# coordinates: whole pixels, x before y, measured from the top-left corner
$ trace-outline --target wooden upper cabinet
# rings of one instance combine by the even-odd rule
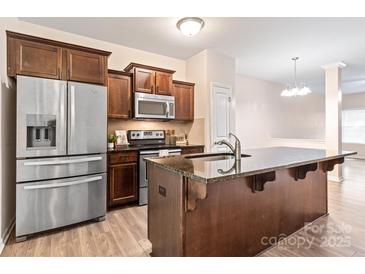
[[[32,36],[8,31],[6,31],[7,35],[7,70],[9,76],[24,75],[56,79],[68,80],[107,85],[107,59],[111,52],[104,51],[85,47],[42,38]]]
[[[108,78],[108,118],[113,118],[126,119],[131,118],[132,111],[132,102],[131,75],[128,73],[110,70],[109,69]]]
[[[175,71],[136,63],[131,63],[123,70],[133,73],[134,83],[133,92],[141,92],[158,94],[163,95],[170,95],[173,93],[172,76]]]
[[[175,98],[175,120],[188,121],[193,121],[194,119],[194,85],[193,83],[178,81],[173,81],[173,94]]]
[[[13,52],[13,66],[11,69],[8,65],[8,71],[14,72],[14,75],[26,75],[40,77],[57,79],[61,79],[62,59],[62,48],[55,46],[29,41],[12,39],[10,43],[12,47],[11,49]],[[7,54],[10,54],[9,50]]]
[[[76,50],[67,50],[68,70],[68,80],[85,82],[90,83],[103,84],[105,83],[106,63],[106,57],[100,55],[82,51]]]
[[[151,70],[140,68],[135,68],[133,74],[134,72],[134,90],[135,92],[154,93],[155,91],[155,72]]]
[[[156,94],[165,95],[171,95],[173,91],[172,74],[163,72],[156,71],[156,83],[155,92]]]

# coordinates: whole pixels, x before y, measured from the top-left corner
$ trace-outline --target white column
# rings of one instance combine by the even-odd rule
[[[325,71],[325,109],[326,116],[325,120],[326,124],[325,129],[326,146],[326,150],[329,151],[338,153],[338,152],[342,151],[342,125],[341,121],[342,101],[341,81],[341,77],[342,69],[347,66],[341,62],[334,63],[322,66]],[[332,181],[341,182],[343,181],[342,170],[342,165],[336,165],[333,171],[328,173],[328,180]]]

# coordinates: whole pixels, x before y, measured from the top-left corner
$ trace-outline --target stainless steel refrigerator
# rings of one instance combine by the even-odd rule
[[[17,158],[16,183],[16,236],[18,241],[26,239],[27,235],[92,219],[102,219],[106,212],[106,143],[107,121],[107,94],[106,87],[81,83],[22,76],[17,76],[17,115],[16,154]]]

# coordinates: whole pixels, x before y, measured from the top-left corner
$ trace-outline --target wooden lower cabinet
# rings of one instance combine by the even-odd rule
[[[122,153],[114,153],[109,155],[108,166],[108,205],[109,207],[128,204],[138,201],[138,170],[137,155],[130,155],[130,153]]]

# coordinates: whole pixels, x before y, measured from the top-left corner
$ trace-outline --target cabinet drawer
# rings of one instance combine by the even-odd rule
[[[133,162],[137,162],[137,152],[122,152],[120,153],[114,153],[109,155],[109,163],[110,165],[124,163]]]

